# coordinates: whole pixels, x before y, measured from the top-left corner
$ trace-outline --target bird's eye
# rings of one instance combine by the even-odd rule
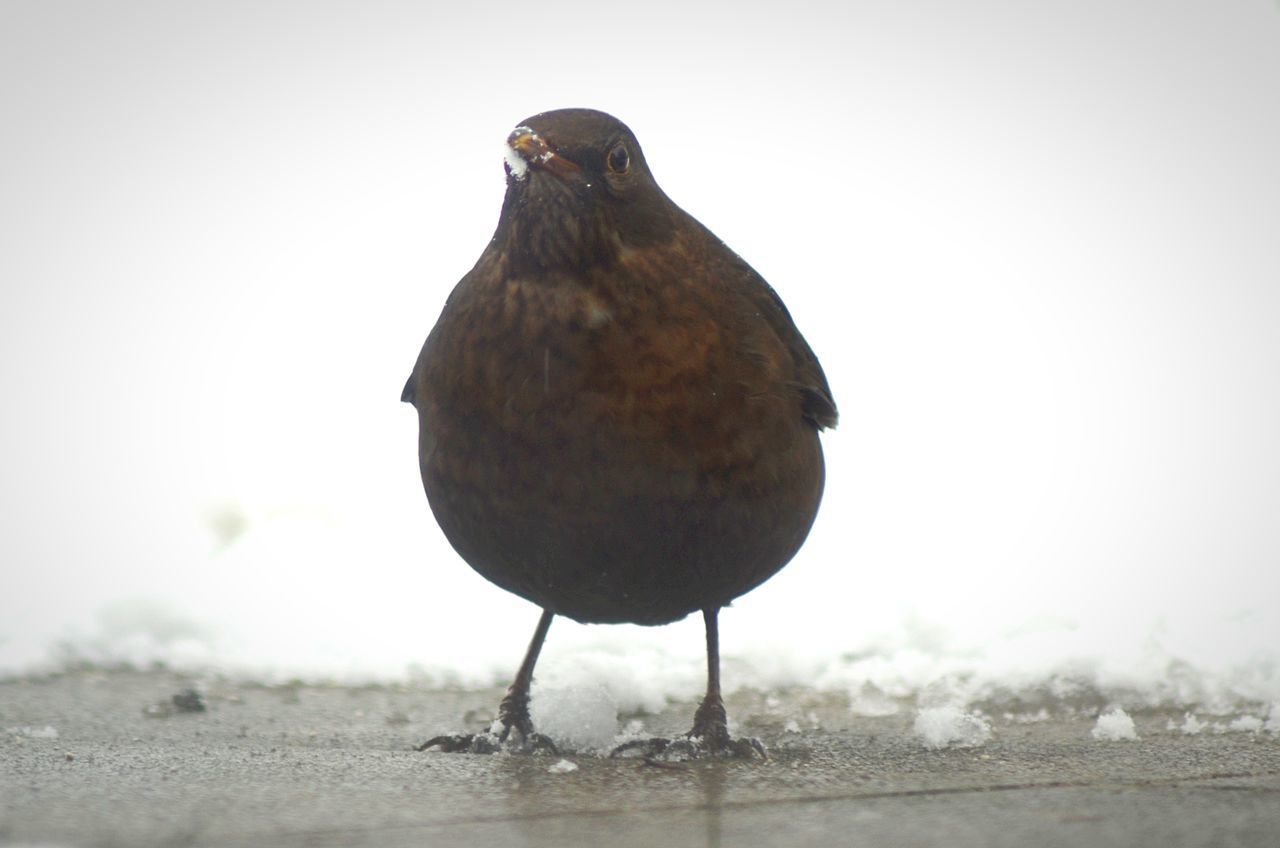
[[[607,162],[610,171],[616,174],[625,174],[629,168],[630,161],[629,154],[624,144],[618,144],[608,153]]]

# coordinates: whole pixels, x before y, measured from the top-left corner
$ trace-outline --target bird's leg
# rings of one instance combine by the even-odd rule
[[[707,674],[707,691],[695,714],[693,727],[687,735],[690,739],[700,740],[702,745],[713,751],[722,750],[732,741],[727,730],[727,717],[721,694],[718,634],[718,608],[708,608],[703,611],[706,634]]]
[[[516,676],[499,706],[497,719],[488,733],[436,736],[416,748],[421,751],[436,747],[445,752],[491,753],[499,749],[502,743],[510,743],[522,751],[548,750],[555,754],[556,748],[549,738],[534,732],[529,712],[529,698],[534,669],[554,614],[548,610],[544,610]]]
[[[614,749],[612,756],[639,750],[648,758],[660,755],[695,757],[703,755],[748,758],[756,757],[767,758],[764,746],[757,738],[732,739],[727,728],[727,718],[720,687],[718,631],[718,606],[703,609],[706,633],[708,678],[706,695],[695,713],[693,727],[685,737],[674,740],[658,738],[628,742]]]
[[[728,732],[726,712],[721,694],[718,629],[718,607],[711,607],[703,610],[705,624],[708,673],[707,692],[695,714],[693,727],[687,736],[697,749],[713,755],[748,758],[758,755],[762,758],[768,758],[763,743],[752,737],[733,739]]]
[[[523,742],[530,742],[535,737],[529,712],[530,691],[533,678],[533,672],[554,613],[544,610],[521,665],[507,694],[499,705],[498,720],[502,727],[499,738],[505,742],[514,730]]]

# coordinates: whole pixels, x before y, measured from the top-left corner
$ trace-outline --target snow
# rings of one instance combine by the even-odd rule
[[[116,587],[124,596],[69,597],[57,613],[20,628],[10,613],[0,615],[0,676],[42,673],[80,665],[107,667],[160,663],[182,671],[210,671],[268,683],[293,678],[358,684],[407,682],[421,687],[508,685],[538,618],[537,608],[483,581],[435,536],[419,489],[407,486],[403,498],[379,500],[362,521],[341,510],[245,508],[245,531],[196,567],[171,570],[139,596],[131,586]],[[721,614],[722,684],[726,692],[802,687],[830,696],[846,696],[853,716],[887,716],[912,707],[990,703],[991,716],[1048,709],[1053,715],[1113,703],[1226,722],[1248,713],[1264,719],[1264,732],[1280,733],[1280,645],[1275,616],[1233,614],[1230,607],[1207,601],[1203,615],[1175,615],[1159,606],[1109,610],[1061,602],[1058,612],[920,604],[910,597],[891,610],[835,592],[832,598],[806,590],[807,576],[827,573],[839,565],[815,556],[798,562]],[[696,701],[705,688],[704,632],[699,616],[662,627],[585,626],[557,617],[536,670],[537,687],[607,693],[616,714],[656,713],[673,700]],[[585,731],[586,743],[598,744],[610,734],[607,704],[599,725]],[[458,598],[423,615],[424,598]]]
[[[930,749],[979,747],[991,737],[991,725],[982,717],[965,711],[962,706],[952,704],[944,706],[919,709],[914,724],[914,732],[923,742],[925,747]]]
[[[1100,714],[1091,732],[1094,738],[1103,741],[1137,740],[1138,738],[1133,720],[1123,709],[1116,707],[1108,711]]]
[[[1261,732],[1264,727],[1264,723],[1262,719],[1255,716],[1243,716],[1236,719],[1227,726],[1228,730],[1234,732],[1245,732],[1257,734]]]
[[[1209,725],[1207,723],[1199,721],[1193,713],[1187,712],[1181,725],[1176,725],[1172,719],[1167,723],[1167,729],[1171,730],[1178,729],[1185,735],[1197,735]]]
[[[1271,717],[1267,719],[1257,715],[1241,715],[1228,722],[1211,722],[1201,721],[1191,712],[1186,713],[1182,724],[1178,725],[1171,719],[1165,727],[1169,730],[1178,730],[1187,735],[1196,735],[1204,731],[1220,734],[1236,732],[1258,734],[1265,732],[1276,733],[1278,729],[1275,718],[1276,710],[1274,705],[1270,707]]]
[[[853,715],[865,717],[882,717],[896,714],[899,710],[899,704],[873,684],[868,682],[855,691],[850,693],[850,711]]]
[[[60,736],[58,730],[52,726],[47,725],[43,727],[33,727],[27,726],[6,728],[6,731],[10,736],[37,739],[56,739]]]
[[[535,729],[553,739],[560,748],[567,751],[598,752],[612,749],[617,732],[617,704],[607,688],[601,685],[560,688],[541,686],[535,682],[531,695],[530,710]]]
[[[1038,711],[1018,713],[1010,712],[1006,712],[1002,715],[1006,722],[1013,724],[1026,724],[1043,722],[1048,721],[1051,717],[1048,709],[1042,707]]]
[[[391,577],[342,583],[342,596],[297,603],[298,586],[308,585],[308,562],[378,560],[365,549],[373,531],[334,538],[333,529],[296,514],[255,529],[218,557],[219,569],[186,600],[128,599],[82,614],[76,626],[43,634],[43,645],[26,631],[0,635],[0,674],[38,673],[76,664],[146,666],[158,662],[182,670],[218,672],[267,682],[291,678],[352,683],[402,681],[429,687],[508,685],[538,616],[532,606],[485,583],[456,559],[432,564],[430,580],[410,570],[409,591],[386,591]],[[1014,631],[964,630],[889,618],[852,631],[821,618],[794,619],[783,644],[751,615],[757,603],[776,616],[790,608],[783,585],[771,595],[767,587],[721,614],[722,681],[727,694],[748,687],[767,693],[780,687],[807,687],[820,693],[847,696],[850,713],[862,717],[891,716],[913,702],[927,707],[995,701],[993,714],[1013,723],[1091,703],[1120,703],[1182,715],[1183,732],[1191,732],[1210,715],[1225,723],[1245,714],[1258,716],[1267,732],[1280,730],[1280,665],[1269,661],[1258,619],[1243,619],[1215,658],[1193,640],[1181,643],[1165,631],[1132,621],[1122,640],[1074,620],[1048,621]],[[557,618],[536,672],[537,686],[552,689],[607,693],[615,712],[638,714],[661,712],[671,700],[694,701],[705,688],[702,621],[693,617],[666,627],[583,626]],[[438,578],[475,601],[422,617],[417,596]],[[347,630],[332,627],[341,616],[374,609],[383,611],[377,625]],[[602,702],[602,724],[586,732],[586,740],[598,743],[608,735],[609,705]],[[287,611],[290,627],[280,628],[282,611]]]
[[[576,763],[566,759],[562,759],[547,768],[547,772],[553,774],[562,774],[577,771],[579,767]]]

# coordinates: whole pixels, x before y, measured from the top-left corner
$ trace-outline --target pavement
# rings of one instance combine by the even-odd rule
[[[993,735],[982,747],[929,750],[913,731],[914,708],[875,718],[853,715],[846,697],[807,690],[738,693],[727,700],[739,732],[758,736],[770,747],[768,761],[703,761],[657,765],[590,754],[514,756],[419,753],[412,746],[436,733],[483,728],[502,691],[381,686],[259,685],[158,671],[79,671],[0,682],[0,846],[381,846],[817,846],[1264,846],[1280,846],[1280,734],[1263,731],[1182,733],[1182,712],[1134,712],[1138,740],[1100,741],[1092,736],[1097,705],[1050,702],[1007,713],[988,708]],[[646,733],[675,734],[688,727],[694,704],[684,703],[643,718]]]

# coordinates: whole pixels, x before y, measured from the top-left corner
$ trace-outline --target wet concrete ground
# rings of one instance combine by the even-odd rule
[[[771,750],[767,762],[694,762],[666,768],[590,755],[546,756],[477,756],[414,752],[413,745],[437,733],[482,727],[503,692],[306,686],[263,687],[155,672],[81,672],[0,683],[0,845],[83,846],[663,846],[1112,846],[1280,846],[1280,737],[1269,732],[1183,733],[1166,725],[1183,714],[1137,713],[1138,741],[1097,741],[1091,708],[1056,705],[1032,722],[1032,712],[1006,717],[991,711],[994,736],[980,748],[928,750],[912,732],[913,710],[877,718],[853,716],[843,698],[804,691],[733,696],[727,705],[741,732],[761,737]],[[670,735],[686,729],[694,706],[690,702],[644,718],[646,731]],[[172,698],[196,684],[208,709],[193,712],[174,705]]]

